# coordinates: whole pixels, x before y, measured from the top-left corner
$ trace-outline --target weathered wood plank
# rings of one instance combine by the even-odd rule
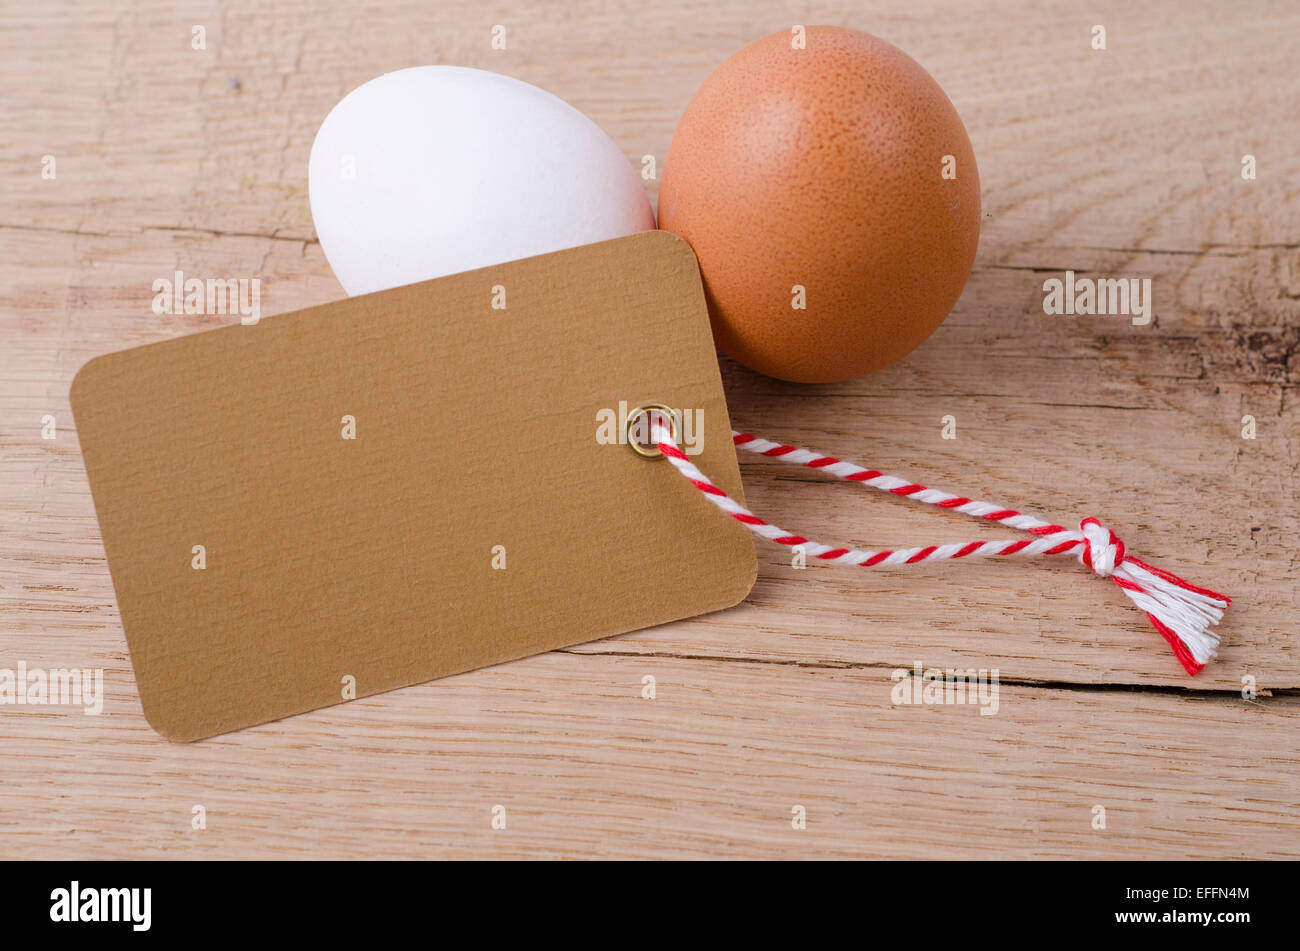
[[[1281,731],[1294,735],[1296,698],[1263,700],[1109,690],[1058,690],[1000,685],[997,712],[985,717],[977,705],[909,706],[892,704],[890,670],[666,658],[586,657],[557,652],[202,742],[180,746],[160,741],[137,716],[130,674],[122,664],[109,672],[110,698],[103,716],[39,714],[26,717],[5,741],[11,764],[1,785],[0,834],[7,857],[64,856],[317,857],[1068,857],[1072,858],[1295,857],[1300,853],[1294,746],[1275,743]],[[206,808],[207,830],[190,829],[195,804]],[[491,828],[492,808],[505,806],[506,829]],[[806,808],[807,829],[792,829],[793,807]],[[645,675],[655,677],[656,699],[641,698]],[[1094,806],[1105,808],[1105,830],[1093,829]]]
[[[1297,629],[1300,334],[1299,12],[1284,2],[1241,3],[1224,12],[1169,3],[1102,5],[914,2],[903,9],[822,2],[799,8],[800,19],[866,28],[907,49],[944,84],[967,123],[979,161],[986,214],[977,266],[960,304],[935,337],[902,364],[857,382],[808,388],[766,380],[723,360],[736,424],[939,486],[1066,520],[1095,513],[1151,561],[1233,595],[1221,661],[1190,682],[1121,594],[1074,564],[976,563],[878,573],[791,567],[784,552],[764,547],[755,594],[740,608],[180,748],[163,743],[142,721],[66,397],[72,374],[91,356],[231,320],[151,314],[152,281],[182,268],[188,275],[260,276],[266,315],[341,296],[313,233],[306,193],[306,161],[318,121],[346,90],[386,70],[435,61],[497,69],[546,87],[594,117],[632,158],[665,155],[676,117],[711,68],[750,39],[789,26],[790,9],[772,0],[707,5],[610,3],[588,13],[560,0],[531,0],[504,14],[468,2],[197,6],[152,0],[87,10],[46,3],[7,10],[0,38],[0,448],[0,663],[105,667],[110,698],[103,718],[6,709],[0,749],[0,855],[40,856],[56,840],[80,855],[482,855],[1297,856]],[[760,460],[743,459],[750,503],[782,525],[831,540],[894,545],[990,537],[968,522]],[[891,706],[887,672],[916,662],[999,669],[1005,682],[1001,712]],[[1065,272],[1153,279],[1152,324],[1042,314],[1042,281]],[[1244,675],[1281,694],[1250,705],[1237,696]],[[190,833],[189,807],[201,801],[212,811],[207,833]],[[492,834],[485,810],[507,803],[510,831]],[[659,700],[637,699],[643,672],[660,678]],[[789,829],[791,804],[808,805],[808,830]],[[1108,831],[1090,829],[1092,804],[1108,806]],[[491,51],[489,29],[506,24],[510,48]],[[1108,28],[1108,50],[1088,48],[1094,23]],[[206,26],[207,50],[190,49],[193,25]],[[1257,180],[1240,177],[1242,155],[1257,158]],[[58,419],[56,440],[39,437],[44,414]],[[941,417],[956,417],[957,439],[940,438]],[[57,157],[57,179],[39,176],[45,154]],[[1243,416],[1256,418],[1257,439],[1242,439]]]

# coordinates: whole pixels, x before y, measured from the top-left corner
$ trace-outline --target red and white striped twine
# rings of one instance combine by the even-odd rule
[[[778,544],[802,547],[807,556],[835,564],[876,567],[979,556],[1056,555],[1077,552],[1077,559],[1099,576],[1111,578],[1149,619],[1169,644],[1187,672],[1194,676],[1215,656],[1219,638],[1210,628],[1220,620],[1230,600],[1227,596],[1189,583],[1132,555],[1115,534],[1093,517],[1084,518],[1075,531],[1008,508],[944,492],[799,448],[732,431],[736,447],[823,472],[898,496],[948,509],[1029,533],[1034,539],[956,543],[886,551],[870,551],[823,544],[778,528],[744,508],[705,476],[678,446],[671,426],[662,412],[651,412],[651,440],[672,465],[711,502],[759,536]]]

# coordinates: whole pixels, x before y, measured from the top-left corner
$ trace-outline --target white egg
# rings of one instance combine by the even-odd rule
[[[331,110],[316,136],[310,156],[309,189],[312,215],[324,253],[348,295],[357,295],[655,228],[654,217],[638,174],[614,142],[587,117],[557,97],[522,81],[482,70],[444,66],[407,68],[384,75],[352,91]]]

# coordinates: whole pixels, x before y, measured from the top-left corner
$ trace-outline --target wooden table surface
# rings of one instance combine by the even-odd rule
[[[4,5],[0,71],[0,665],[104,668],[104,713],[0,706],[0,857],[1300,857],[1300,660],[1296,651],[1300,355],[1300,10],[1292,3],[969,2],[847,3],[518,3],[145,3]],[[305,180],[310,144],[326,111],[352,87],[394,68],[441,62],[498,70],[547,88],[593,117],[637,165],[647,153],[663,161],[677,117],[709,70],[747,42],[795,23],[837,23],[877,33],[916,57],[947,90],[969,129],[980,166],[985,216],[978,260],[962,299],[934,337],[900,365],[847,384],[802,387],[761,378],[724,359],[724,379],[735,424],[953,490],[1021,506],[1062,522],[1095,513],[1152,561],[1233,596],[1220,659],[1193,681],[1116,588],[1068,561],[941,564],[884,572],[792,568],[783,549],[759,548],[759,583],[739,608],[427,684],[184,746],[165,742],[143,720],[68,403],[70,378],[93,355],[212,327],[238,318],[153,315],[151,282],[173,273],[261,277],[265,315],[342,297],[313,232]],[[761,460],[742,459],[750,504],[789,526],[869,547],[968,539],[969,523]],[[1042,281],[1063,273],[1152,278],[1156,317],[1148,327],[1113,318],[1044,316]],[[1000,710],[892,704],[890,672],[916,663],[999,669]],[[1091,49],[1093,25],[1107,28],[1107,50]],[[490,48],[496,24],[507,27],[507,50]],[[957,439],[940,438],[943,416],[955,416]],[[656,699],[640,696],[645,674],[657,678]],[[1256,157],[1257,178],[1242,178],[1245,154]],[[56,417],[57,437],[41,438],[44,416]],[[56,178],[41,178],[44,155],[55,156]],[[206,809],[206,829],[192,829],[193,806]],[[206,49],[192,49],[193,26],[204,26]]]

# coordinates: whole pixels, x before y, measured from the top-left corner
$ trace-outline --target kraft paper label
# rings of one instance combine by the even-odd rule
[[[746,596],[756,575],[751,535],[707,504],[664,460],[643,460],[622,444],[621,415],[646,402],[682,409],[686,450],[730,495],[744,499],[698,268],[688,244],[665,232],[649,232],[161,342],[92,359],[73,380],[71,401],[144,713],[154,729],[173,740],[193,740],[415,683],[732,606]]]

